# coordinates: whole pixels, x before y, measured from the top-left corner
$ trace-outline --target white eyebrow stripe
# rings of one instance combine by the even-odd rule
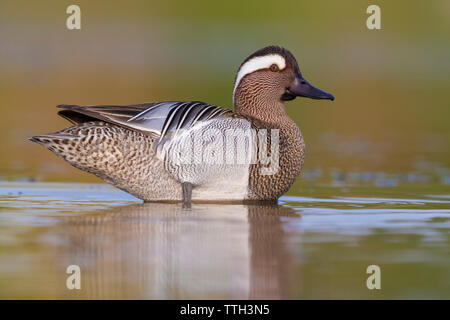
[[[286,67],[286,63],[284,58],[278,54],[270,54],[268,55],[255,57],[244,63],[240,69],[237,75],[233,91],[233,103],[236,89],[242,78],[246,75],[258,70],[269,68],[273,64],[279,65],[278,66],[281,71]]]

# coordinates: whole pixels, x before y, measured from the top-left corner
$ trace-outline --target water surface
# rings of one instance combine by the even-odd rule
[[[384,188],[370,186],[346,187],[310,183],[303,196],[284,196],[276,206],[252,205],[195,204],[189,210],[178,204],[143,203],[125,193],[103,184],[2,182],[0,188],[0,298],[53,298],[76,299],[82,298],[181,299],[302,298],[370,298],[450,298],[450,194],[427,194],[428,186]],[[366,268],[373,264],[379,265],[382,273],[382,290],[368,290],[366,286]],[[74,264],[81,267],[81,290],[67,290],[66,285],[66,267]]]

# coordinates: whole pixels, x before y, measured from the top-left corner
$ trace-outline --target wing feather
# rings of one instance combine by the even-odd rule
[[[163,139],[168,135],[175,133],[182,129],[188,129],[202,121],[207,121],[215,117],[225,116],[228,114],[233,114],[231,110],[225,109],[207,104],[207,103],[196,101],[188,102],[171,101],[167,102],[148,103],[124,106],[89,106],[67,105],[59,105],[58,108],[64,109],[57,113],[75,124],[95,120],[99,120],[118,125]]]

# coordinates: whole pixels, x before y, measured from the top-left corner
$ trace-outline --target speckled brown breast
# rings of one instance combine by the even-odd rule
[[[260,122],[253,120],[252,122],[255,129],[267,129],[268,149],[267,155],[271,154],[270,145],[270,129],[279,129],[279,167],[275,174],[269,175],[264,175],[260,173],[263,166],[259,160],[256,164],[250,165],[249,182],[249,199],[254,200],[275,200],[287,192],[295,181],[299,174],[303,165],[305,150],[305,145],[300,130],[293,121],[288,121],[280,125]]]

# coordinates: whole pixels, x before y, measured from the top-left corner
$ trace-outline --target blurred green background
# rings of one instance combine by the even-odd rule
[[[199,100],[231,108],[231,95],[235,73],[244,58],[259,48],[273,44],[284,46],[294,53],[306,78],[315,85],[334,94],[336,98],[334,102],[297,99],[287,105],[287,111],[303,131],[307,146],[305,172],[340,170],[344,172],[381,172],[386,173],[425,172],[436,179],[449,174],[450,162],[450,112],[448,95],[450,87],[450,1],[260,1],[128,1],[0,1],[0,142],[1,146],[0,179],[31,179],[47,181],[99,181],[95,177],[74,169],[48,151],[27,141],[27,136],[55,131],[69,124],[57,116],[55,106],[59,104],[129,104],[150,101],[175,100]],[[81,30],[67,30],[66,25],[66,9],[71,3],[81,6]],[[382,30],[367,30],[366,25],[366,8],[371,4],[380,5]]]

